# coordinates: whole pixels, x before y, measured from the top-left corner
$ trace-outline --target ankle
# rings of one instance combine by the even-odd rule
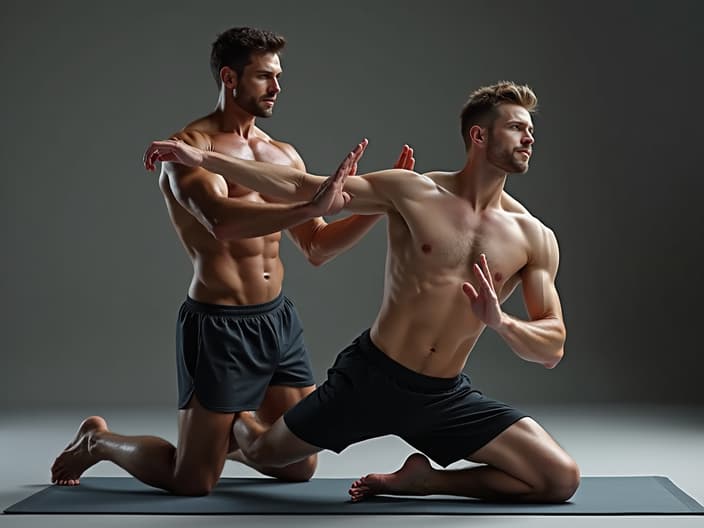
[[[86,449],[89,455],[94,456],[100,458],[101,456],[100,452],[101,450],[100,448],[102,443],[101,441],[105,433],[98,431],[92,431],[87,433],[85,438],[86,444]]]

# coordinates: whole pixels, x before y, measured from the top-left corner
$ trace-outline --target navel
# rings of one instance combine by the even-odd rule
[[[270,273],[266,272],[264,272],[263,276],[264,280],[269,280],[270,278]]]

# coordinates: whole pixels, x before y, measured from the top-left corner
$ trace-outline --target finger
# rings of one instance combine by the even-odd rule
[[[353,152],[353,157],[352,159],[353,163],[357,163],[358,161],[362,156],[365,150],[368,143],[368,142],[365,138],[361,143],[357,145]]]
[[[408,157],[409,159],[407,163],[407,170],[414,170],[415,164],[414,152],[413,148],[409,147],[408,152],[409,150]]]
[[[466,282],[462,284],[462,289],[463,291],[471,301],[475,301],[478,297],[478,294],[475,288],[470,283]]]
[[[480,281],[480,288],[484,290],[488,293],[490,293],[494,291],[492,286],[479,265],[475,263],[474,265],[475,273]]]
[[[394,168],[404,168],[406,162],[407,150],[407,145],[403,145],[398,158],[394,165]]]
[[[144,154],[143,159],[144,164],[147,169],[150,169],[152,165],[151,161],[154,153],[155,148],[152,143],[146,150]]]
[[[408,164],[409,156],[409,147],[406,145],[404,145],[403,153],[403,157],[399,168],[404,169],[406,169]]]
[[[349,176],[353,176],[356,175],[358,167],[358,163],[354,162],[351,167],[349,171]]]
[[[349,165],[353,156],[353,152],[349,152],[345,157],[338,167],[334,174],[329,177],[334,180],[333,181],[341,176],[345,171],[349,170]]]
[[[485,254],[481,254],[481,258],[480,258],[483,268],[484,273],[492,289],[494,289],[493,278],[488,266],[488,262]]]
[[[155,147],[150,156],[149,162],[152,169],[154,169],[159,158],[160,152],[157,148],[156,149]]]
[[[151,151],[147,159],[146,164],[148,169],[150,170],[154,170],[155,166],[156,159],[157,153],[156,151]]]

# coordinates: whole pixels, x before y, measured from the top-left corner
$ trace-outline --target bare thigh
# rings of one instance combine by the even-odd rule
[[[187,408],[179,411],[178,417],[179,433],[175,464],[174,475],[176,485],[188,487],[192,485],[206,493],[214,486],[222,473],[228,449],[229,441],[235,414],[215,412],[205,409],[194,395],[191,399]]]
[[[501,470],[529,484],[540,482],[550,478],[551,474],[562,472],[566,468],[571,468],[576,466],[573,460],[541,426],[531,418],[523,418],[508,428],[487,444],[467,457],[470,461],[489,465]]]
[[[276,436],[272,433],[272,439],[281,437],[288,438],[284,442],[291,446],[291,444],[296,445],[300,442],[303,450],[306,454],[310,453],[308,457],[293,463],[292,468],[303,472],[311,476],[317,466],[317,449],[301,441],[290,432],[283,422],[282,416],[287,411],[315,390],[315,386],[295,387],[276,385],[268,387],[264,400],[256,413],[257,420],[266,425],[271,426],[279,422],[275,431],[280,431]]]
[[[256,413],[258,420],[267,425],[271,425],[287,411],[308,395],[315,390],[315,385],[304,387],[295,387],[279,385],[274,385],[267,388],[263,401]]]

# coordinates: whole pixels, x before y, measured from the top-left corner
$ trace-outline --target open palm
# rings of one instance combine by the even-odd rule
[[[483,253],[479,262],[473,265],[473,270],[478,280],[478,289],[468,282],[463,283],[462,287],[464,292],[470,300],[472,310],[475,316],[491,328],[495,328],[500,324],[502,317],[502,312],[499,300],[495,290],[491,274],[486,257]]]

